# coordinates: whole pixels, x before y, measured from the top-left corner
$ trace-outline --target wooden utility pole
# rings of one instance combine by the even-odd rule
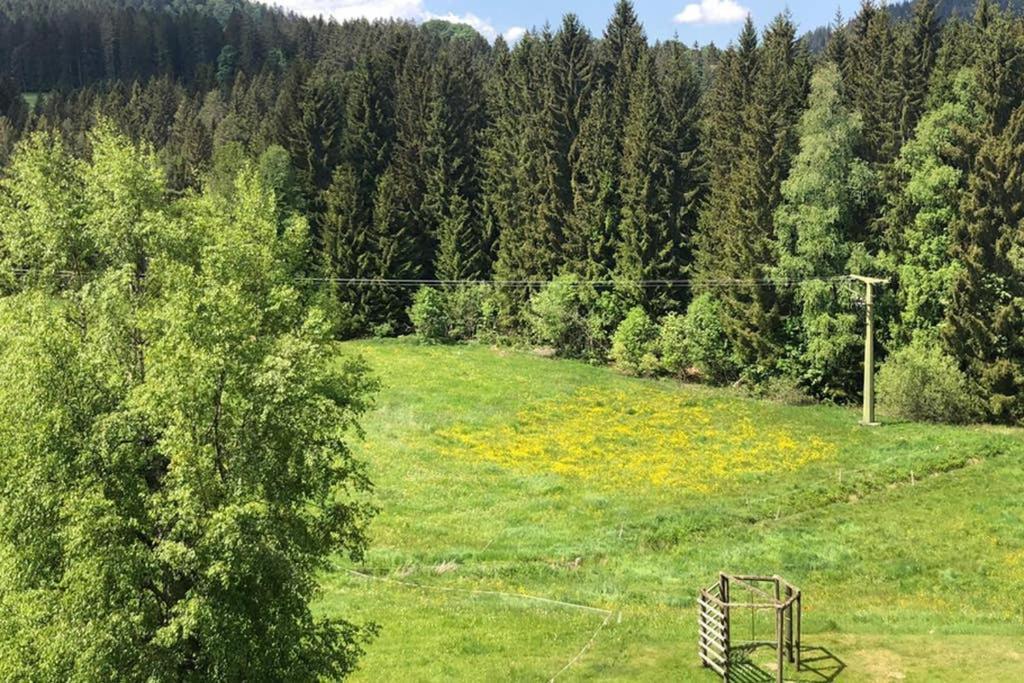
[[[866,322],[864,366],[863,413],[861,424],[867,426],[877,426],[875,419],[874,371],[874,333],[873,310],[873,286],[889,283],[889,279],[873,278],[857,275],[850,275],[853,279],[862,282],[866,285],[865,304]]]

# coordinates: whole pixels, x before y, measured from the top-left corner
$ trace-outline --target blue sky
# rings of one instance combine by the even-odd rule
[[[433,18],[442,18],[472,25],[490,40],[500,33],[514,41],[526,28],[542,26],[546,21],[556,26],[564,13],[575,12],[595,35],[600,35],[613,9],[614,0],[589,1],[575,0],[354,0],[268,0],[274,3],[310,16],[320,14],[341,19],[357,17],[378,18],[391,17],[421,21]],[[857,10],[861,0],[791,0],[787,3],[779,0],[636,0],[635,7],[651,39],[678,37],[686,43],[715,43],[723,47],[737,35],[743,19],[749,12],[759,26],[764,26],[777,14],[789,8],[801,32],[830,22],[838,6],[848,18]]]

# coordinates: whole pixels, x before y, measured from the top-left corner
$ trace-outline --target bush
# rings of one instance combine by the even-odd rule
[[[530,298],[526,320],[534,337],[538,342],[552,346],[558,355],[576,357],[584,355],[589,345],[589,332],[585,307],[581,298],[579,278],[575,275],[563,275],[557,277]]]
[[[469,340],[475,338],[482,329],[484,303],[488,294],[489,287],[485,285],[469,285],[457,287],[445,292],[445,306],[448,328],[448,339]]]
[[[414,328],[417,337],[425,341],[436,342],[441,342],[449,340],[449,324],[445,298],[443,294],[435,288],[423,287],[416,292],[409,310],[409,316]]]
[[[616,364],[631,374],[652,374],[658,369],[658,361],[655,353],[658,330],[642,307],[637,306],[631,309],[617,329],[613,337],[611,355]]]
[[[738,370],[733,359],[729,343],[721,323],[720,303],[710,294],[706,293],[694,299],[688,307],[683,328],[683,335],[686,341],[685,354],[704,380],[713,383],[724,383],[734,378]]]
[[[938,348],[921,344],[912,344],[893,353],[882,366],[877,377],[877,390],[880,404],[891,414],[907,420],[952,423],[963,423],[977,420],[980,415],[980,406],[977,399],[970,390],[966,376],[959,370],[954,360]]]
[[[659,332],[657,345],[661,358],[661,366],[665,372],[679,378],[684,377],[689,369],[690,365],[686,335],[686,320],[684,316],[675,313],[671,313],[662,319]]]
[[[485,320],[485,306],[488,296],[488,288],[484,284],[474,286],[462,286],[444,291],[428,287],[421,288],[414,296],[409,312],[409,316],[416,334],[421,340],[433,342],[447,342],[472,339],[480,333]]]

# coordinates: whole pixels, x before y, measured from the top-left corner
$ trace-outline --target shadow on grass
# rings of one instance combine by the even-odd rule
[[[798,672],[795,665],[787,664],[784,680],[795,683],[828,683],[838,680],[842,671],[846,668],[846,664],[825,647],[808,645],[802,648],[801,666]],[[776,679],[775,671],[763,667],[759,662],[755,662],[752,658],[753,653],[762,646],[746,646],[733,649],[729,669],[729,682],[734,683],[774,683]]]

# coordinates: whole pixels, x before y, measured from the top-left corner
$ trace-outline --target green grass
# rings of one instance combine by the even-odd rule
[[[477,346],[431,347],[403,340],[345,343],[341,353],[364,355],[385,383],[357,450],[370,463],[381,513],[372,526],[372,550],[359,568],[342,561],[325,580],[321,611],[381,626],[356,677],[367,680],[548,680],[574,658],[606,619],[604,614],[516,596],[538,596],[611,611],[590,647],[558,680],[715,680],[696,660],[694,594],[722,571],[782,574],[805,590],[805,643],[831,652],[846,665],[839,681],[930,681],[1024,680],[1024,433],[1008,429],[929,426],[891,421],[876,430],[858,427],[856,410],[825,406],[793,407],[747,399],[729,390],[627,378],[609,369]],[[795,680],[822,680],[806,673]]]

